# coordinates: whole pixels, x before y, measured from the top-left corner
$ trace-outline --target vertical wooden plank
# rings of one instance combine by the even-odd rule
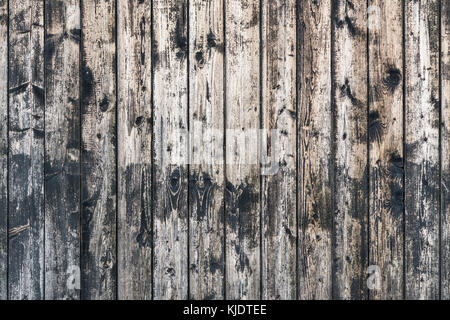
[[[405,238],[406,246],[406,299],[439,299],[439,105],[439,0],[426,0],[424,1],[407,1],[405,9],[405,50],[406,112],[405,116],[406,146],[405,182],[406,230]]]
[[[441,95],[442,100],[441,123],[441,191],[441,214],[442,218],[441,225],[441,276],[441,299],[450,300],[450,1],[441,1],[441,70]]]
[[[118,237],[118,289],[119,299],[151,299],[152,289],[152,230],[151,201],[151,125],[152,121],[151,96],[152,85],[151,80],[151,1],[138,1],[118,0],[118,7],[118,167],[119,194],[118,209],[119,214]]]
[[[223,227],[224,213],[223,126],[224,107],[223,102],[223,36],[223,0],[190,0],[189,5],[189,101],[190,148],[189,199],[190,221],[189,244],[190,252],[189,270],[190,276],[190,299],[223,299],[224,257],[224,231]]]
[[[263,61],[262,68],[262,112],[264,133],[267,143],[261,147],[268,159],[264,165],[266,173],[262,177],[262,217],[263,221],[262,254],[262,299],[296,299],[296,230],[297,226],[296,199],[296,80],[296,0],[269,1],[265,0],[262,4],[262,42],[263,48],[262,57]]]
[[[225,19],[226,29],[226,130],[226,249],[226,299],[257,299],[261,298],[260,233],[260,187],[257,132],[260,125],[260,40],[260,1],[256,0],[243,1],[239,0],[226,0],[226,15]]]
[[[9,135],[10,142],[9,163],[10,172],[9,177],[9,198],[9,299],[42,299],[44,292],[44,183],[44,80],[44,57],[43,53],[44,45],[44,11],[43,1],[33,0],[16,0],[10,1],[9,10],[10,19],[9,50]]]
[[[153,31],[154,109],[154,237],[154,299],[186,299],[188,295],[188,240],[187,175],[187,139],[188,119],[187,96],[188,50],[187,28],[188,24],[186,0],[158,0],[153,2]]]
[[[82,256],[81,299],[114,299],[116,290],[116,71],[115,16],[116,2],[108,0],[82,1],[81,15],[82,27],[82,104],[81,108],[82,144],[81,164],[82,204],[82,235],[81,244]]]
[[[334,194],[334,243],[333,294],[335,299],[364,299],[367,295],[366,277],[367,259],[367,208],[368,196],[367,173],[367,98],[366,1],[358,1],[338,0],[333,3],[332,21],[333,42],[332,46],[333,84],[333,106],[335,115],[334,134],[335,151]]]
[[[321,1],[301,1],[299,8],[299,44],[298,97],[299,101],[298,122],[298,182],[299,238],[298,255],[299,299],[331,299],[332,295],[332,166],[332,120],[331,97],[331,0]]]
[[[80,110],[79,62],[80,42],[80,4],[78,0],[63,1],[55,0],[47,0],[45,10],[46,15],[45,64],[46,75],[45,84],[46,101],[45,142],[45,287],[45,298],[50,300],[61,299],[79,299],[80,289],[79,279],[80,273],[80,250],[79,246],[80,236]]]
[[[370,209],[369,221],[370,229],[370,263],[373,267],[368,272],[374,282],[370,283],[370,294],[372,299],[403,299],[403,246],[404,242],[403,231],[403,123],[403,42],[401,41],[403,32],[403,9],[401,1],[391,1],[370,0],[368,9],[369,51],[369,113],[370,183],[369,187]]]
[[[8,0],[1,0],[0,3],[0,122],[2,125],[0,128],[0,300],[6,300],[7,298],[7,251],[7,208],[8,196],[7,192],[8,164],[8,128],[7,124],[8,118],[8,67]]]

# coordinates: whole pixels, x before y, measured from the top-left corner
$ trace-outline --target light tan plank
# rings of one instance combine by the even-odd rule
[[[332,135],[331,82],[331,0],[301,2],[299,9],[300,20],[299,25],[299,79],[298,143],[299,147],[298,174],[299,238],[298,257],[299,299],[331,299],[332,291],[332,184],[332,157],[331,153]]]
[[[260,280],[260,187],[257,132],[260,124],[260,88],[259,63],[260,35],[259,29],[260,13],[259,0],[226,0],[226,100],[226,180],[226,295],[226,299],[259,299],[261,295]],[[234,133],[227,129],[235,129]]]
[[[367,155],[367,59],[366,44],[367,29],[366,24],[367,10],[365,2],[340,0],[334,2],[332,16],[333,22],[332,29],[333,99],[335,118],[335,132],[334,141],[335,145],[334,190],[334,238],[333,299],[365,299],[367,294],[366,279],[367,257],[367,218],[368,214]]]
[[[154,233],[154,299],[186,299],[188,295],[188,241],[187,174],[187,136],[184,131],[188,129],[187,88],[187,67],[188,51],[187,28],[187,8],[186,1],[178,0],[158,0],[153,2],[153,28],[154,100]]]
[[[387,1],[373,0],[369,2],[368,12],[369,16],[368,24],[369,36],[369,105],[370,173],[370,184],[369,188],[370,204],[370,242],[369,246],[371,268],[368,272],[371,299],[403,299],[403,246],[404,242],[403,227],[403,213],[404,209],[403,198],[403,66],[403,44],[402,40],[403,28],[402,2],[393,0]]]
[[[283,0],[281,1],[262,1],[262,42],[263,48],[262,83],[263,97],[262,110],[264,135],[266,140],[262,147],[262,151],[268,158],[263,164],[264,168],[262,179],[262,217],[263,221],[262,264],[262,299],[296,299],[296,229],[297,225],[296,200],[296,0]]]
[[[190,62],[189,77],[189,99],[190,149],[189,198],[190,222],[189,244],[190,252],[190,299],[223,299],[224,295],[223,281],[224,277],[224,211],[223,124],[224,107],[223,100],[224,27],[223,14],[223,0],[190,0],[189,5],[189,34],[190,38],[189,58]]]
[[[118,298],[122,300],[147,300],[152,298],[152,223],[151,206],[152,168],[151,149],[152,145],[151,66],[151,0],[139,1],[118,0],[117,4],[118,24],[118,177],[119,184],[118,217]]]
[[[406,145],[405,156],[406,161],[405,172],[405,194],[406,224],[405,229],[406,299],[439,299],[439,293],[439,117],[439,0],[427,0],[425,1],[407,1],[405,9],[405,82],[406,88],[405,141]]]
[[[116,217],[117,213],[116,209],[116,142],[117,138],[116,117],[116,51],[115,18],[116,2],[111,0],[97,0],[93,1],[82,1],[81,11],[82,17],[82,92],[81,115],[82,141],[82,174],[81,178],[82,190],[82,231],[81,248],[82,256],[81,299],[96,299],[108,300],[116,298]]]

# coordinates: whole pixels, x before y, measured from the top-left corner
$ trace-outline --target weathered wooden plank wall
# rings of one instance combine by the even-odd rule
[[[450,48],[450,5],[448,1],[248,0],[0,0],[0,299],[436,299],[450,299]]]

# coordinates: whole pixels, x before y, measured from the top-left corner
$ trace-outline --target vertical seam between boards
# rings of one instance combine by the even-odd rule
[[[438,27],[439,33],[438,71],[439,103],[439,125],[438,129],[439,133],[438,135],[439,139],[438,144],[439,174],[438,172],[439,186],[439,241],[438,239],[439,247],[439,296],[439,300],[443,299],[442,298],[442,218],[443,214],[442,195],[442,154],[442,1],[439,1]]]
[[[227,114],[226,109],[227,105],[226,101],[227,93],[227,74],[226,72],[227,60],[226,27],[226,1],[228,0],[223,0],[222,7],[223,33],[223,48],[224,46],[223,55],[223,86],[222,90],[223,98],[223,170],[224,174],[223,175],[224,179],[223,184],[223,227],[223,257],[224,261],[223,270],[223,299],[226,300],[227,296],[226,288],[227,284],[227,254],[226,256],[227,246],[226,228],[227,220],[227,203],[226,199],[227,195],[226,156],[226,128]]]
[[[43,51],[43,84],[44,96],[43,125],[44,129],[43,144],[43,161],[42,165],[43,173],[43,203],[41,204],[41,208],[43,216],[43,244],[44,250],[43,265],[43,286],[42,290],[43,294],[43,299],[46,300],[46,253],[46,212],[45,208],[46,200],[46,178],[45,180],[46,172],[45,166],[46,144],[46,116],[47,94],[47,80],[46,65],[47,61],[46,50],[47,26],[47,21],[46,16],[47,12],[46,7],[47,1],[45,0],[42,2],[43,8],[43,42],[44,46]]]
[[[366,185],[367,198],[363,200],[367,203],[367,212],[365,213],[367,218],[367,237],[366,241],[367,249],[367,253],[366,270],[363,270],[362,279],[362,284],[364,287],[364,280],[371,260],[370,255],[370,234],[370,190],[371,190],[370,185],[371,181],[370,177],[371,173],[370,156],[370,139],[369,135],[370,121],[370,58],[370,39],[369,16],[369,4],[370,0],[366,0],[366,73],[367,71],[366,78],[367,78],[366,87],[367,92],[366,93],[366,118],[367,116],[366,123],[367,126],[366,131],[366,164],[367,170],[365,171],[367,175],[366,177],[367,187]],[[370,301],[370,290],[367,286],[366,293],[366,299]]]
[[[335,172],[337,147],[336,134],[336,117],[335,88],[335,69],[334,71],[335,61],[334,53],[335,49],[335,23],[333,16],[335,13],[335,4],[333,1],[330,6],[330,39],[331,43],[330,48],[330,62],[331,76],[330,83],[331,81],[330,90],[331,114],[330,113],[331,121],[331,133],[330,131],[331,139],[331,164],[330,169],[332,178],[330,183],[332,192],[331,199],[331,222],[332,226],[330,255],[331,253],[331,299],[334,299],[335,295],[335,281],[336,283],[335,275],[336,265],[335,261],[336,231],[336,221],[335,217],[336,213],[336,180]]]
[[[264,24],[263,14],[264,0],[259,0],[259,89],[259,122],[260,134],[258,135],[259,141],[259,153],[258,157],[259,159],[258,163],[259,189],[260,189],[259,196],[259,253],[260,259],[259,263],[260,271],[259,297],[262,301],[263,297],[263,282],[264,284],[263,278],[264,274],[263,270],[264,266],[263,261],[263,233],[264,205],[263,201],[265,200],[263,188],[264,184],[263,179],[265,180],[265,176],[262,175],[262,165],[261,161],[262,143],[261,138],[262,138],[261,132],[264,127],[263,115],[263,105],[264,101],[263,94],[263,83],[264,85],[263,76],[263,67],[264,59],[263,54],[264,50],[263,35],[263,22]]]
[[[153,1],[150,1],[150,46],[151,46],[150,50],[151,58],[150,72],[151,90],[150,94],[151,116],[151,133],[152,133],[150,145],[151,161],[151,175],[150,179],[151,183],[150,190],[151,194],[150,201],[151,231],[151,260],[150,264],[151,274],[151,294],[151,300],[154,300],[154,253],[155,249],[154,234],[154,203],[155,197],[154,193],[155,175],[154,170],[155,172],[154,141],[155,138],[154,125],[154,73],[155,57],[154,52],[155,48],[154,35],[154,5]]]
[[[296,227],[295,268],[295,299],[298,300],[300,295],[299,272],[299,226],[299,199],[298,195],[299,191],[298,185],[299,181],[298,177],[299,171],[299,151],[298,153],[299,143],[298,139],[299,131],[299,123],[298,119],[299,113],[299,83],[298,79],[299,75],[299,41],[299,34],[298,30],[300,26],[300,17],[302,17],[299,6],[300,1],[296,0],[295,6],[296,18],[295,27],[295,38],[296,42],[295,49],[296,50],[295,55],[295,91],[296,89],[295,98],[295,139],[296,151],[295,155],[296,188],[295,210],[296,216]]]
[[[10,140],[9,136],[10,128],[10,114],[9,110],[10,106],[9,88],[10,84],[10,61],[9,63],[10,55],[10,1],[8,0],[7,3],[7,14],[8,18],[7,25],[7,86],[6,90],[7,96],[7,160],[7,184],[6,188],[7,194],[6,222],[6,299],[9,300],[9,272],[10,268],[9,263],[9,252],[10,254],[9,245],[9,214],[10,208],[9,204],[10,198]]]
[[[403,193],[403,233],[403,299],[406,300],[406,272],[407,268],[406,259],[406,167],[407,169],[406,156],[407,158],[406,149],[406,76],[407,78],[406,69],[406,1],[402,0],[402,52],[403,92],[402,100],[403,120],[402,128],[403,132],[403,138],[402,136],[403,146],[403,175],[402,180],[403,186],[402,185]]]
[[[115,207],[115,252],[116,256],[115,271],[115,289],[114,287],[115,300],[119,300],[119,230],[118,232],[119,224],[119,139],[118,135],[119,133],[118,114],[119,102],[118,83],[119,81],[118,64],[119,66],[118,57],[119,52],[118,47],[119,35],[118,24],[119,0],[115,0],[115,5],[115,50],[115,95],[115,130],[115,190],[116,197],[115,200],[116,209]]]
[[[190,5],[190,1],[186,0],[186,6],[182,14],[186,16],[186,21],[187,55],[187,65],[186,67],[187,79],[187,131],[188,133],[186,137],[187,151],[187,192],[187,215],[186,219],[187,223],[187,285],[187,300],[189,300],[191,295],[190,276],[190,214],[191,210],[190,205],[190,158],[191,154],[190,143],[190,123],[189,119],[190,115],[190,47],[191,43],[190,34],[190,21],[189,17]]]

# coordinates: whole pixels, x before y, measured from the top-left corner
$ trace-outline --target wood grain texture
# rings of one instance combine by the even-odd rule
[[[189,206],[190,217],[189,240],[189,249],[190,299],[223,299],[224,295],[223,281],[224,277],[224,191],[223,148],[224,106],[223,101],[224,37],[223,0],[190,0],[189,5],[189,114],[190,139]]]
[[[81,249],[82,253],[81,270],[81,299],[100,299],[107,300],[116,298],[116,170],[116,58],[115,1],[109,0],[96,0],[94,1],[83,1],[81,6],[82,36],[82,54],[81,58],[82,86],[81,118],[82,134],[81,172],[82,198],[82,228]]]
[[[450,1],[441,1],[441,65],[440,69],[441,77],[441,155],[441,239],[441,299],[450,300]]]
[[[118,192],[119,196],[118,203],[118,299],[151,299],[152,291],[152,231],[151,196],[152,158],[151,160],[152,119],[151,92],[152,88],[151,75],[151,1],[138,1],[118,0],[117,4],[118,8],[118,93],[118,177],[119,185]]]
[[[8,120],[8,0],[2,0],[0,3],[0,123],[2,124],[0,127],[0,300],[7,300],[7,273],[8,259],[7,255],[8,249],[7,229],[8,201],[8,126],[6,125]]]
[[[80,299],[80,245],[80,103],[79,62],[81,28],[80,23],[80,6],[78,0],[63,1],[51,0],[45,3],[46,22],[45,31],[45,96],[46,100],[45,119],[45,286],[45,299],[51,300],[60,299]]]
[[[369,55],[369,156],[370,176],[369,180],[370,220],[369,264],[378,269],[368,270],[374,281],[381,281],[371,283],[372,287],[370,294],[371,299],[403,299],[403,226],[404,198],[403,185],[403,46],[402,38],[403,30],[402,1],[385,1],[371,0],[368,9]]]
[[[299,280],[298,295],[300,299],[332,299],[332,219],[333,215],[332,203],[332,130],[331,87],[331,1],[322,1],[306,1],[300,2],[299,10],[298,49],[298,104],[298,208],[299,224],[298,257],[298,276]]]
[[[405,156],[406,160],[405,169],[405,193],[406,224],[405,229],[406,299],[439,299],[439,139],[439,1],[435,0],[419,1],[407,1],[405,9],[405,84],[406,88],[405,97],[406,110],[405,119]]]
[[[44,295],[44,179],[44,77],[43,51],[44,47],[44,7],[42,1],[34,0],[18,0],[10,1],[9,12],[10,21],[9,26],[9,167],[9,239],[9,269],[8,293],[10,299],[42,299]]]
[[[257,299],[261,298],[260,233],[260,186],[257,131],[260,125],[260,61],[259,57],[260,41],[260,2],[256,0],[225,0],[226,11],[225,23],[226,27],[226,108],[225,112],[226,126],[226,216],[226,299]],[[234,129],[234,132],[227,129]]]
[[[187,2],[179,0],[158,0],[153,2],[153,29],[154,111],[154,202],[154,299],[186,299],[188,295],[188,214],[187,201],[188,185],[187,158],[188,100],[187,86],[188,66],[188,45],[187,30],[188,24],[187,9]]]
[[[261,13],[262,17],[262,93],[262,120],[265,140],[261,151],[268,158],[261,164],[264,168],[262,179],[262,257],[262,299],[296,299],[296,230],[297,226],[296,197],[296,23],[296,0],[284,0],[282,1],[262,1]]]
[[[335,162],[334,173],[334,207],[333,294],[335,299],[365,299],[367,295],[366,277],[367,259],[367,218],[368,214],[367,155],[367,136],[368,132],[367,121],[367,29],[366,24],[367,10],[365,2],[355,1],[339,0],[333,2],[332,21],[332,72],[334,123]]]

